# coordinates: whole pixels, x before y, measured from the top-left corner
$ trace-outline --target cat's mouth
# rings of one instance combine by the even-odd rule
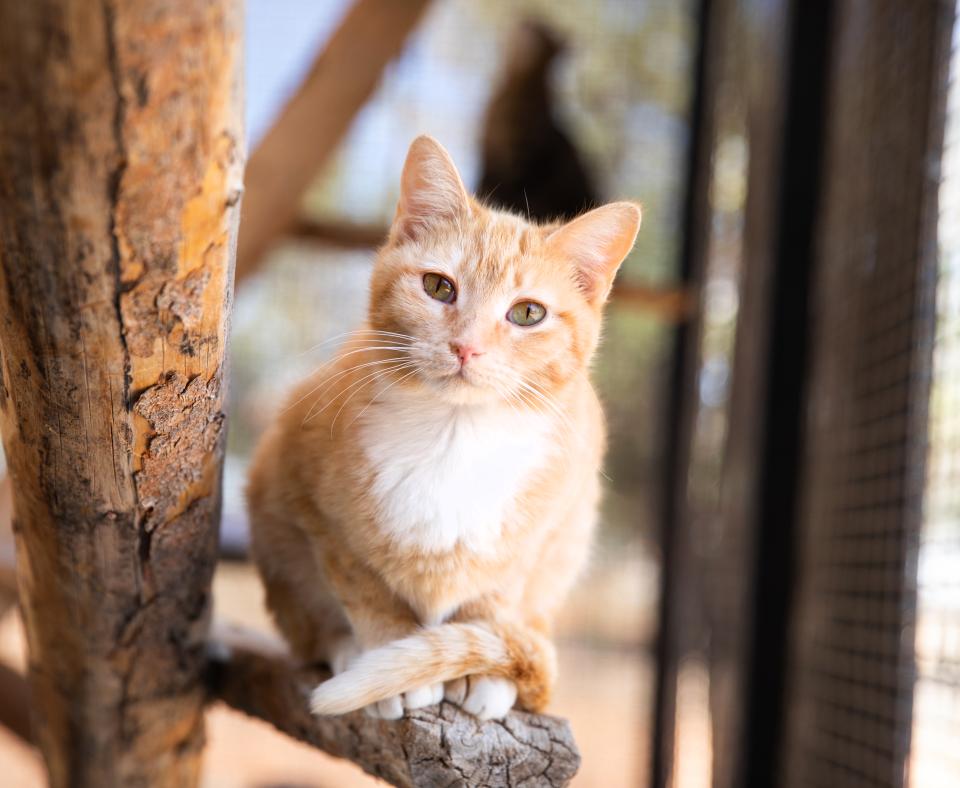
[[[442,382],[449,386],[458,386],[477,387],[480,385],[475,374],[464,367],[462,367],[456,371],[443,377]]]
[[[465,367],[441,376],[436,377],[432,380],[435,390],[439,391],[444,398],[458,404],[485,402],[496,396],[496,392],[483,377],[469,367]]]

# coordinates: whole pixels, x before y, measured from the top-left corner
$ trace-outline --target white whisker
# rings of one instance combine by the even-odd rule
[[[414,369],[389,385],[376,395],[347,425],[347,429],[364,414],[363,413],[391,388],[395,385],[405,380],[420,370],[414,364]],[[330,427],[332,432],[333,423]],[[333,421],[336,422],[336,416]]]
[[[494,388],[495,391],[499,394],[514,413],[522,418],[523,414],[520,408],[520,402],[514,393],[504,386],[500,385],[495,382],[491,381],[490,385]]]
[[[308,354],[345,337],[354,337],[372,335],[372,339],[390,338],[390,341],[407,340],[411,342],[415,342],[416,338],[410,335],[394,332],[382,331],[374,329],[360,329],[356,330],[343,332],[327,339],[297,354],[298,357]],[[348,342],[363,341],[361,338],[345,340],[344,345]]]
[[[361,348],[335,357],[328,362],[318,367],[312,374],[317,374],[321,370],[332,365],[341,360],[357,353],[376,350],[393,351],[410,355],[409,348],[394,346],[383,347]],[[326,383],[331,381],[331,376],[322,380],[315,386],[284,409],[281,413],[285,413],[313,394]],[[364,364],[354,365],[332,376],[333,381],[352,371],[373,364],[382,362],[375,361]],[[392,357],[384,361],[395,360],[400,357]]]
[[[324,381],[311,391],[315,391],[323,385],[323,390],[318,394],[315,402],[308,411],[304,418],[304,422],[314,415],[314,409],[321,400],[323,396],[335,383],[351,373],[359,370],[373,366],[381,366],[389,364],[403,364],[412,363],[409,359],[397,358],[388,358],[357,365],[351,367]]]
[[[319,404],[320,397],[304,418],[303,424],[321,413],[341,396],[348,391],[368,380],[378,375],[387,373],[396,369],[407,368],[407,366],[415,363],[408,360],[389,359],[388,361],[393,361],[395,365],[379,370],[375,370],[356,381],[354,381],[339,391],[334,396],[329,398],[323,406],[318,410],[314,412],[314,408]]]
[[[521,377],[516,379],[516,381],[523,391],[527,392],[529,396],[540,402],[548,408],[559,420],[562,426],[566,428],[571,436],[573,437],[583,446],[585,442],[573,425],[568,415],[561,410],[552,397],[535,385]]]
[[[377,380],[391,373],[414,367],[411,372],[403,376],[400,380],[403,380],[418,371],[418,365],[414,362],[407,362],[402,366],[388,369],[380,372],[371,380],[366,385],[362,386],[351,394],[341,405],[331,422],[330,433],[332,439],[334,427],[339,416],[351,399],[355,396],[367,386],[372,384]],[[400,381],[395,381],[386,388],[388,389]]]

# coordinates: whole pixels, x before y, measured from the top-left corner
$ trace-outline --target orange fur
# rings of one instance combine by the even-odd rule
[[[332,662],[341,672],[316,690],[312,703],[317,713],[339,713],[370,704],[390,702],[395,717],[403,693],[407,706],[437,698],[439,682],[448,682],[448,695],[483,716],[501,716],[515,693],[521,706],[537,711],[547,703],[557,668],[548,630],[556,610],[586,560],[599,496],[598,475],[606,442],[601,408],[586,375],[600,334],[602,308],[619,264],[632,247],[640,221],[639,207],[627,202],[603,206],[565,225],[538,226],[479,204],[468,196],[449,156],[436,141],[422,136],[413,143],[405,165],[397,216],[372,273],[368,323],[346,341],[336,359],[301,384],[257,450],[248,485],[254,552],[277,623],[301,659]],[[541,324],[522,328],[505,318],[512,305],[529,299],[547,307]],[[444,304],[424,292],[423,275],[439,272],[456,285],[456,301]],[[479,351],[461,366],[456,349],[465,345]],[[476,683],[454,690],[451,683],[467,675]]]

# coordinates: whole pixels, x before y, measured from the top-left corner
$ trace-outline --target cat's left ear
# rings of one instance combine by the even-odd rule
[[[454,163],[448,152],[434,139],[427,135],[421,135],[414,140],[410,147],[404,166],[401,181],[401,192],[392,231],[398,237],[408,240],[416,240],[428,233],[437,223],[467,216],[469,212],[469,197]]]
[[[635,203],[623,201],[609,204],[595,209],[562,226],[547,237],[546,242],[548,251],[570,260],[574,266],[577,282],[591,303],[601,304],[608,296],[617,270],[632,248],[641,224],[641,207]]]

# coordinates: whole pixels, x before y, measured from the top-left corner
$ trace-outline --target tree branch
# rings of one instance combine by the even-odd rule
[[[309,691],[329,673],[296,667],[281,653],[246,644],[242,646],[214,646],[208,679],[212,695],[238,710],[268,722],[281,731],[334,756],[349,759],[369,773],[396,786],[516,786],[554,788],[567,785],[579,768],[580,758],[567,721],[514,711],[505,721],[480,722],[449,703],[410,712],[399,721],[375,720],[358,711],[341,717],[315,717],[308,709]]]

